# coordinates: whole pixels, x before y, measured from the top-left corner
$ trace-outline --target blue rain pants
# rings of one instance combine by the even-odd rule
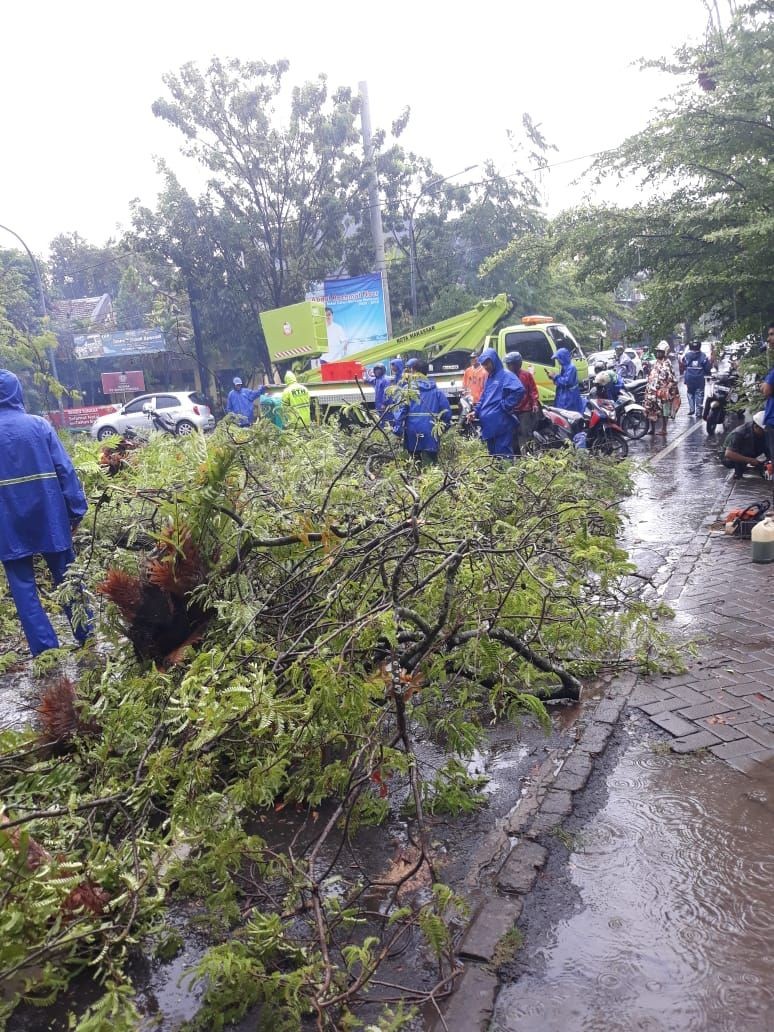
[[[4,560],[3,565],[19,618],[33,656],[59,646],[59,641],[49,618],[42,606],[35,581],[33,555],[15,559]],[[74,559],[73,549],[42,554],[51,574],[55,585],[61,584],[67,569]],[[64,607],[76,640],[83,644],[91,632],[92,628],[90,617],[86,625],[73,623],[73,617],[69,606]]]

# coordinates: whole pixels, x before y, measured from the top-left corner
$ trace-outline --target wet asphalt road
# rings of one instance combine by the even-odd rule
[[[712,756],[679,757],[669,752],[666,735],[632,710],[565,827],[567,848],[552,857],[524,911],[525,944],[498,996],[491,1032],[626,1032],[765,1032],[774,1028],[774,993],[771,952],[774,941],[774,794],[768,785],[758,785]],[[633,446],[630,455],[654,449],[656,462],[638,476],[638,493],[627,506],[632,521],[626,537],[641,567],[651,574],[672,566],[707,514],[728,473],[716,460],[723,433],[711,444],[700,427],[670,449],[669,442],[692,423],[682,411],[664,449],[650,443]]]

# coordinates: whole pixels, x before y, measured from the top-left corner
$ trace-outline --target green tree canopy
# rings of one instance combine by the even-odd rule
[[[325,76],[293,88],[288,99],[282,85],[288,62],[271,63],[213,60],[204,73],[192,63],[164,79],[171,97],[157,100],[153,107],[154,113],[180,130],[184,137],[183,152],[203,165],[210,173],[209,188],[213,209],[226,211],[241,227],[236,255],[262,307],[276,307],[302,299],[308,286],[342,265],[347,212],[352,203],[357,174],[362,163],[355,121],[359,103],[348,88],[330,92]],[[289,99],[289,114],[283,118],[277,110]]]
[[[645,129],[596,161],[597,180],[635,176],[650,198],[631,207],[589,206],[570,212],[559,221],[568,252],[578,258],[578,270],[585,281],[612,290],[622,278],[642,271],[647,274],[646,299],[639,317],[645,327],[665,333],[678,322],[708,316],[719,326],[737,325],[741,329],[759,328],[772,306],[771,256],[774,251],[774,179],[770,160],[774,145],[774,39],[771,0],[762,0],[739,9],[725,33],[716,26],[701,45],[680,47],[673,59],[642,63],[674,75],[678,86]]]

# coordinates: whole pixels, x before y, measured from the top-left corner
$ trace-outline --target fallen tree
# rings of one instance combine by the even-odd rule
[[[43,702],[44,731],[3,732],[0,771],[3,827],[0,831],[0,982],[7,986],[0,1013],[10,1013],[22,1001],[50,1001],[84,965],[106,986],[101,1000],[79,1019],[78,1030],[135,1028],[138,1020],[128,962],[141,943],[164,943],[164,910],[182,895],[197,899],[208,918],[212,944],[193,975],[204,987],[201,1027],[214,1028],[256,1006],[261,1028],[297,1028],[308,1017],[320,1028],[357,1028],[353,1010],[363,999],[433,1001],[449,990],[455,974],[451,937],[462,904],[440,880],[425,825],[424,811],[447,812],[478,804],[475,785],[458,761],[474,749],[488,721],[530,714],[547,721],[544,700],[555,693],[577,697],[583,679],[619,656],[645,659],[653,645],[653,623],[626,555],[616,543],[620,500],[629,488],[627,471],[570,451],[510,466],[491,464],[479,444],[446,438],[439,467],[419,472],[381,430],[281,432],[262,421],[247,431],[225,423],[209,438],[154,438],[110,475],[92,444],[79,444],[76,459],[92,501],[65,594],[82,583],[94,590],[102,649],[85,662],[73,694],[59,688]],[[400,812],[410,819],[410,845],[397,869],[342,874],[340,857],[355,854],[358,829]],[[379,969],[411,926],[420,930],[437,961],[437,982],[430,992],[379,981]],[[443,746],[448,760],[439,770],[426,770],[413,745],[418,732]],[[272,814],[293,813],[294,835],[280,843],[271,834]],[[101,908],[72,906],[72,890],[86,883],[99,897]],[[25,860],[32,841],[43,857],[33,870]]]

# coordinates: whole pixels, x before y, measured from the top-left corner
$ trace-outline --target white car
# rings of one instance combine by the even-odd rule
[[[609,367],[615,366],[616,358],[615,351],[612,349],[594,353],[589,356],[588,361],[590,376],[595,364],[602,363]],[[643,368],[641,359],[635,348],[626,348],[623,353],[634,362],[636,376],[640,378],[643,374]]]
[[[100,441],[109,436],[123,435],[126,430],[150,429],[151,423],[144,407],[149,405],[152,409],[161,410],[174,423],[176,435],[188,435],[198,430],[207,432],[215,427],[215,419],[203,396],[193,391],[161,392],[141,395],[120,406],[113,412],[99,417],[90,428],[90,435]]]

